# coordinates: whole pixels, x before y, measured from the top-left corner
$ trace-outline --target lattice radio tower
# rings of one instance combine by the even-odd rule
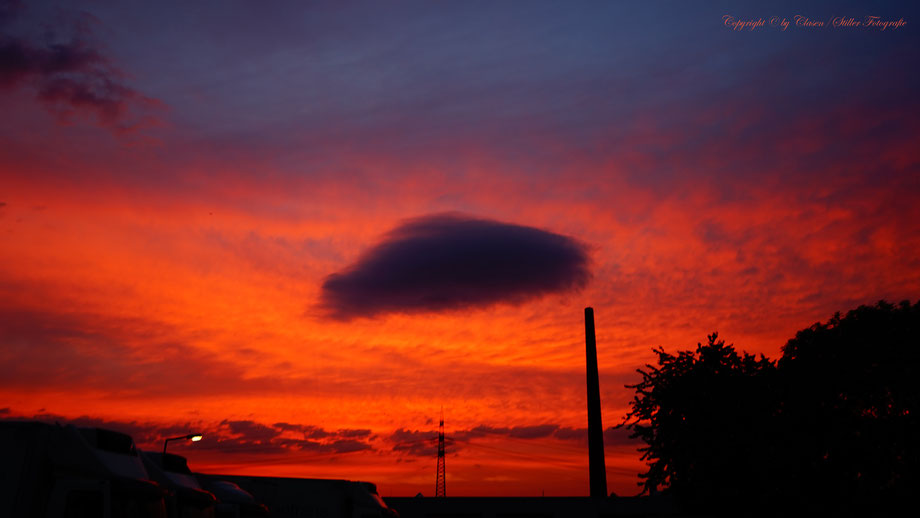
[[[446,497],[446,484],[445,479],[446,475],[445,464],[445,440],[444,427],[443,406],[441,412],[439,430],[438,451],[437,464],[436,497]]]

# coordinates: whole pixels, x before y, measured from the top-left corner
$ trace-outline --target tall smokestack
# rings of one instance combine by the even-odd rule
[[[603,440],[603,427],[602,423],[596,347],[594,316],[593,308],[587,307],[585,311],[586,359],[587,394],[588,406],[588,426],[590,493],[591,498],[607,498],[607,489],[605,459]]]

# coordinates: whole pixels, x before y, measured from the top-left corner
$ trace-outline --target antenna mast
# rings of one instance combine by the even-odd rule
[[[437,476],[435,497],[446,497],[446,484],[445,479],[446,475],[445,464],[445,441],[444,426],[443,407],[442,405],[440,419],[439,430],[437,468]]]

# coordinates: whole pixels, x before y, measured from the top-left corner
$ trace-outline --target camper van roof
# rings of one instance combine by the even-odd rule
[[[111,430],[96,428],[79,428],[79,431],[90,445],[100,450],[126,455],[137,456],[137,451],[132,437],[126,434]]]

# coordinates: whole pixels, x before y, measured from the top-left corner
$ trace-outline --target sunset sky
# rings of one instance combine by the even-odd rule
[[[448,440],[447,495],[588,495],[583,308],[595,307],[604,426],[621,422],[641,367],[654,359],[651,348],[688,349],[714,331],[737,348],[775,358],[796,331],[862,304],[920,298],[920,13],[915,3],[565,2],[116,1],[0,3],[0,416],[99,425],[131,433],[142,447],[159,448],[164,437],[202,431],[204,441],[169,446],[200,471],[376,481],[383,496],[434,495],[438,414],[443,406]],[[609,489],[623,495],[638,493],[639,445],[618,429],[605,433]],[[825,26],[796,24],[798,14]]]

